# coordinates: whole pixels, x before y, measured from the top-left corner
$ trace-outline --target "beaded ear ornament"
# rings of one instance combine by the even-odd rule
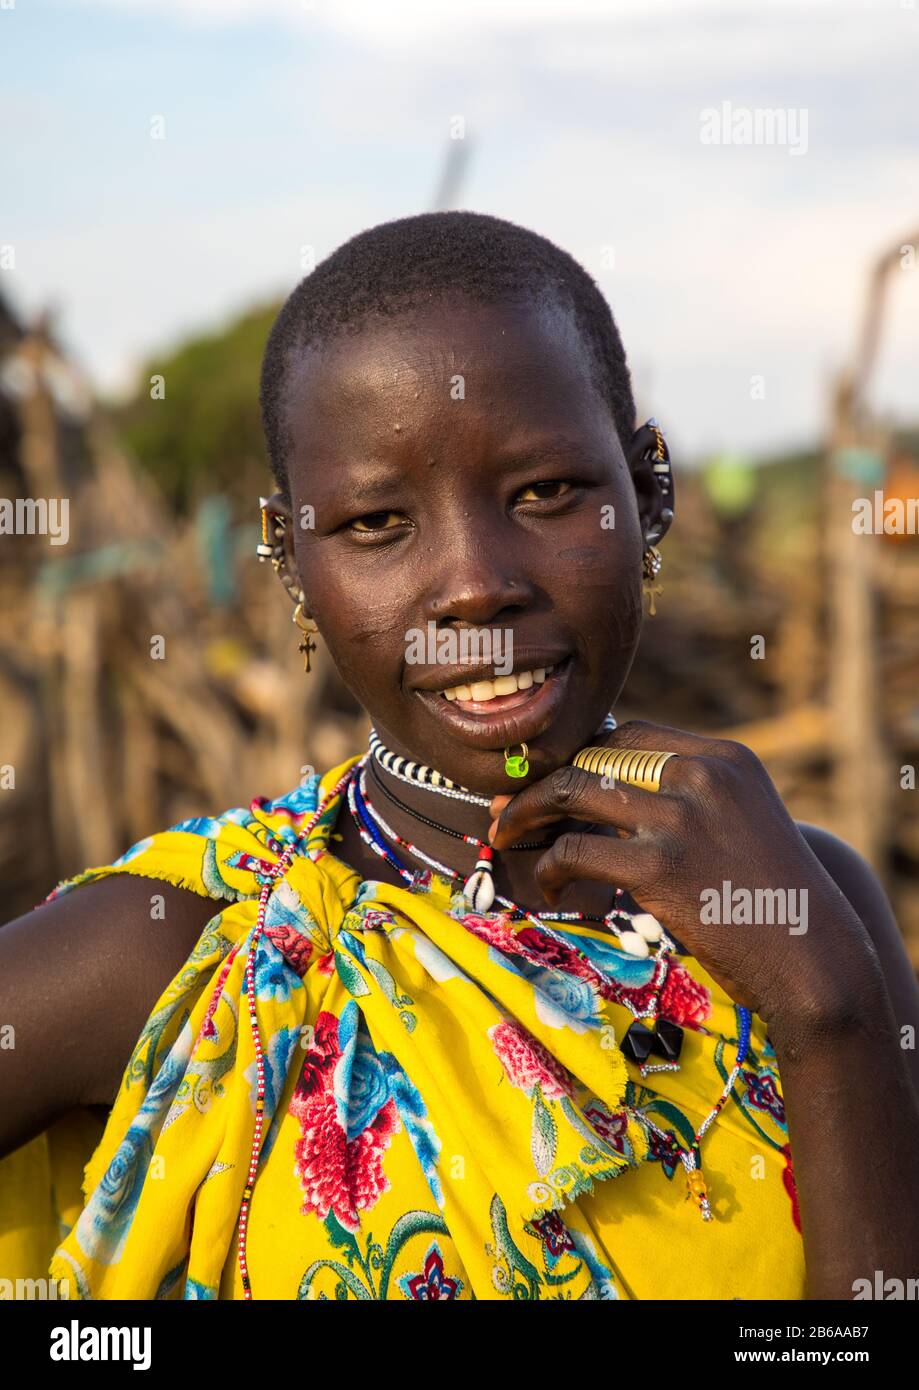
[[[274,513],[269,513],[267,505],[268,499],[260,496],[261,540],[256,547],[256,553],[261,563],[268,559],[295,605],[305,602],[305,595],[290,574],[287,567],[284,544],[285,528],[284,518]]]
[[[660,512],[660,521],[646,531],[642,565],[643,593],[649,600],[649,616],[656,616],[656,597],[662,593],[662,586],[656,582],[662,566],[662,557],[657,545],[673,517],[674,488],[672,466],[668,448],[662,432],[656,420],[651,418],[636,432],[633,443],[639,450],[642,458],[651,462],[654,475],[663,500],[666,504]]]
[[[284,547],[285,525],[283,518],[268,511],[266,498],[259,497],[261,521],[261,540],[255,549],[260,562],[270,560],[271,564],[290,596],[295,606],[292,620],[300,632],[298,649],[304,656],[304,667],[306,674],[311,672],[311,653],[317,650],[316,643],[311,639],[319,632],[316,624],[304,615],[305,596],[303,590],[295,582],[288,571]]]

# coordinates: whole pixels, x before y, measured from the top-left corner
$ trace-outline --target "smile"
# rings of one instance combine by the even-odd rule
[[[436,717],[448,726],[453,736],[473,746],[485,749],[501,748],[510,743],[535,739],[550,727],[563,703],[572,665],[570,656],[559,661],[502,676],[494,676],[433,691],[417,689],[416,693]]]
[[[478,681],[468,684],[463,684],[444,690],[443,695],[447,700],[458,703],[461,708],[470,708],[499,701],[501,708],[515,707],[523,701],[511,701],[510,697],[544,683],[548,675],[554,670],[553,665]]]

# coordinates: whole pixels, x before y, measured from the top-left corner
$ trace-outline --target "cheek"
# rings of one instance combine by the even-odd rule
[[[637,645],[642,627],[643,613],[642,601],[643,597],[641,577],[637,574],[630,575],[617,595],[617,599],[610,612],[610,640],[616,651],[626,651],[631,659]]]
[[[621,651],[631,654],[637,642],[642,622],[641,544],[636,537],[630,536],[621,543],[570,548],[558,553],[554,588],[559,609],[571,624],[588,638],[587,650],[593,664]]]
[[[357,567],[319,558],[321,562],[301,569],[313,614],[323,640],[342,678],[355,696],[369,708],[380,702],[374,691],[398,688],[405,645],[406,621],[398,586],[389,580],[371,579],[361,575]]]

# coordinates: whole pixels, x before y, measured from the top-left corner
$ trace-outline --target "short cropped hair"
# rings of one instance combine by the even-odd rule
[[[492,305],[519,300],[538,302],[547,294],[572,308],[579,329],[591,347],[595,366],[595,385],[608,404],[623,449],[627,452],[635,427],[635,406],[625,352],[609,306],[593,278],[572,256],[541,235],[503,219],[469,211],[428,212],[383,223],[355,235],[327,257],[295,287],[280,310],[269,335],[262,364],[260,402],[270,466],[280,492],[290,502],[288,460],[291,444],[287,415],[287,380],[291,369],[307,347],[326,344],[337,334],[358,329],[366,321],[385,318],[444,299]]]

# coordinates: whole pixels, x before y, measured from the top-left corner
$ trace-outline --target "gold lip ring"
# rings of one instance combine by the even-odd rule
[[[592,746],[580,750],[572,761],[572,765],[600,776],[610,776],[617,780],[650,792],[659,792],[663,767],[670,758],[680,756],[673,752],[650,750],[619,749]]]

